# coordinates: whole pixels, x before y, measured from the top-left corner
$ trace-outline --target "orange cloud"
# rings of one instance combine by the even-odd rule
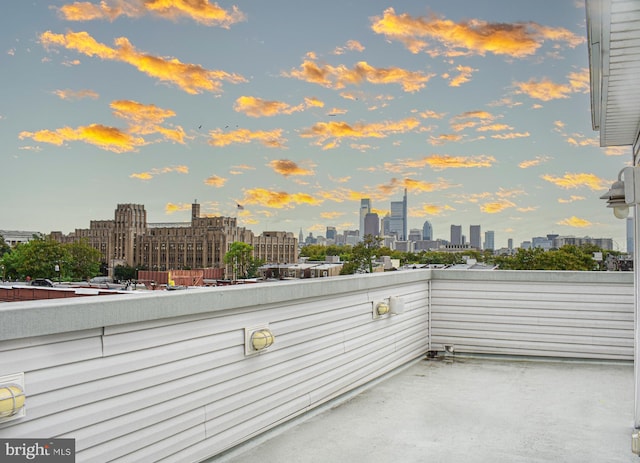
[[[276,172],[286,177],[293,175],[296,176],[307,176],[314,175],[314,171],[309,169],[305,169],[294,162],[290,160],[283,159],[281,160],[275,160],[271,161],[268,165]]]
[[[490,202],[485,203],[480,206],[480,210],[485,213],[492,214],[501,212],[506,209],[516,207],[515,203],[505,199],[496,201]]]
[[[573,72],[568,75],[569,84],[573,92],[590,93],[590,73],[588,68],[584,68],[577,72]]]
[[[344,215],[344,213],[340,212],[324,212],[320,213],[321,218],[331,220],[335,219]]]
[[[450,119],[450,124],[454,131],[458,132],[468,128],[472,128],[479,125],[484,126],[492,122],[497,118],[492,114],[483,110],[475,110],[459,114]]]
[[[530,160],[527,160],[520,162],[518,166],[523,169],[536,166],[546,162],[550,160],[551,158],[547,156],[539,156],[534,159]]]
[[[321,122],[316,124],[310,128],[304,130],[299,134],[303,138],[316,138],[314,144],[318,146],[323,146],[323,149],[328,149],[335,148],[339,143],[341,139],[348,138],[384,138],[393,133],[405,133],[414,129],[421,124],[416,118],[408,118],[400,121],[388,121],[370,124],[358,123],[350,125],[345,122]],[[329,143],[325,144],[328,140],[333,140]]]
[[[464,83],[471,81],[471,76],[473,72],[478,70],[468,66],[457,65],[456,70],[459,74],[451,78],[449,82],[449,87],[458,87]]]
[[[160,125],[167,118],[176,116],[174,111],[160,108],[153,104],[147,105],[131,100],[118,100],[111,103],[111,107],[115,116],[127,120],[129,127],[128,131],[133,134],[147,135],[156,133],[160,133],[165,138],[179,143],[183,143],[186,136],[184,130],[179,126],[172,128],[167,128]]]
[[[514,132],[510,132],[512,133],[502,134],[496,134],[491,136],[491,138],[503,140],[519,138],[529,137],[531,133],[527,132],[520,132],[522,133]]]
[[[324,102],[315,97],[305,97],[304,99],[307,107],[320,107],[320,108],[324,107]]]
[[[441,215],[446,212],[456,210],[452,207],[447,205],[443,206],[440,206],[432,204],[424,204],[414,212],[413,217],[423,217],[424,215],[437,216]]]
[[[475,204],[485,199],[491,198],[492,194],[488,192],[481,192],[483,193],[461,194],[457,194],[454,202],[460,204],[469,203],[473,203]]]
[[[495,119],[494,115],[486,111],[482,110],[476,110],[472,111],[468,111],[455,116],[450,120],[453,122],[469,119],[479,119],[485,121],[491,121]]]
[[[164,19],[175,20],[185,17],[189,18],[201,24],[210,26],[215,25],[226,28],[235,23],[246,20],[245,15],[234,6],[231,11],[225,10],[217,4],[210,4],[208,0],[147,0],[143,2],[129,3],[102,0],[99,5],[88,2],[78,2],[60,7],[59,11],[64,20],[73,21],[106,20],[113,21],[120,16],[139,17],[149,13]]]
[[[541,178],[563,189],[570,189],[582,187],[586,187],[594,191],[603,190],[609,186],[607,181],[598,177],[593,174],[581,173],[574,174],[570,173],[566,173],[563,177],[556,177],[548,174],[541,176]]]
[[[188,174],[189,170],[187,166],[181,165],[177,166],[173,166],[161,168],[155,168],[150,171],[130,174],[130,178],[134,178],[142,180],[149,180],[158,175],[175,172],[182,174]]]
[[[336,47],[333,53],[337,55],[341,55],[348,51],[364,52],[365,48],[361,43],[355,40],[350,40],[342,47]]]
[[[572,195],[567,199],[563,198],[558,198],[558,202],[562,204],[571,203],[576,201],[585,200],[586,198],[582,196]]]
[[[492,124],[486,125],[479,127],[475,130],[479,131],[477,132],[495,131],[511,130],[514,128],[506,124],[495,123],[497,124]]]
[[[222,147],[235,143],[249,143],[256,141],[267,147],[274,148],[283,148],[286,141],[282,136],[282,129],[277,129],[270,131],[257,131],[253,132],[246,129],[239,129],[229,132],[225,132],[221,129],[208,132],[212,139],[208,142],[211,146]]]
[[[204,180],[204,183],[209,186],[213,186],[214,187],[219,188],[223,187],[227,180],[227,179],[216,175],[212,175]]]
[[[428,118],[439,119],[443,118],[446,114],[447,113],[438,113],[434,111],[430,110],[426,110],[418,113],[423,118]]]
[[[515,94],[524,94],[532,98],[544,101],[548,101],[556,99],[561,99],[568,98],[572,91],[571,85],[565,84],[559,84],[554,82],[547,78],[537,81],[533,78],[527,82],[517,82],[513,85],[516,87]]]
[[[147,54],[137,51],[125,36],[115,39],[116,48],[112,48],[98,42],[86,32],[70,32],[66,34],[57,34],[47,31],[40,35],[40,41],[44,47],[59,46],[84,54],[91,57],[96,56],[104,60],[123,62],[134,66],[137,70],[161,81],[171,83],[190,94],[197,94],[203,91],[220,92],[222,87],[222,81],[234,83],[246,82],[245,78],[237,74],[232,74],[222,71],[208,70],[199,65],[183,63],[176,59],[167,59]]]
[[[274,116],[280,114],[285,114],[289,115],[295,112],[303,111],[305,109],[304,105],[291,106],[286,103],[277,101],[269,101],[258,98],[247,96],[241,96],[236,101],[234,107],[235,111],[244,113],[251,117],[255,117]]]
[[[19,135],[19,139],[31,138],[35,141],[53,144],[61,147],[66,141],[81,141],[98,147],[105,150],[120,153],[131,151],[135,151],[137,147],[145,145],[145,139],[133,136],[117,128],[105,126],[100,124],[92,124],[88,126],[81,126],[77,128],[66,127],[54,130],[43,130],[35,132],[22,131]]]
[[[297,193],[291,194],[284,192],[279,192],[258,188],[246,190],[245,192],[243,204],[257,204],[266,207],[279,209],[284,208],[293,208],[295,204],[303,204],[315,206],[320,205],[323,201],[305,193]]]
[[[78,100],[86,98],[97,99],[99,98],[99,94],[93,90],[89,90],[85,89],[76,91],[68,89],[64,90],[55,90],[53,93],[61,99],[64,100]]]
[[[172,214],[176,212],[185,211],[190,211],[192,207],[191,204],[182,203],[182,204],[167,203],[165,206],[165,213],[168,214]]]
[[[438,182],[427,182],[408,178],[401,180],[400,185],[401,187],[406,188],[410,191],[427,192],[439,191],[450,188],[455,186],[444,180],[440,178]],[[391,187],[395,187],[394,182],[392,182]]]
[[[435,75],[409,71],[401,68],[376,68],[363,61],[359,62],[351,69],[343,65],[335,67],[330,65],[321,66],[310,60],[305,60],[299,69],[294,69],[287,73],[282,73],[284,77],[289,77],[335,89],[342,89],[349,85],[358,85],[364,82],[375,84],[400,84],[405,92],[415,92],[425,87],[427,82]]]
[[[466,157],[462,156],[438,155],[433,155],[423,158],[421,161],[435,170],[443,170],[449,168],[461,168],[484,167],[491,167],[497,160],[492,156],[483,155]]]
[[[567,76],[568,80],[568,84],[562,84],[556,83],[547,78],[539,80],[531,79],[527,82],[515,82],[515,94],[524,94],[530,97],[544,101],[568,98],[571,93],[587,93],[590,91],[589,70],[584,68],[577,72],[572,72]],[[555,123],[558,129],[564,128],[564,124],[557,120]],[[556,123],[560,122],[560,127]]]
[[[463,139],[463,135],[453,134],[442,134],[436,137],[430,136],[428,141],[431,145],[436,146],[442,145],[448,142],[455,142],[459,141]]]
[[[591,222],[585,219],[582,219],[575,216],[572,216],[572,217],[564,219],[556,223],[559,225],[564,225],[572,227],[581,228],[585,228],[591,226],[592,224]]]
[[[605,155],[610,156],[618,156],[625,155],[629,154],[629,147],[623,146],[612,146],[604,148],[605,154]]]
[[[563,42],[572,48],[585,42],[585,38],[575,35],[566,29],[546,27],[532,22],[524,23],[491,23],[476,19],[456,23],[452,21],[435,17],[414,17],[408,14],[396,14],[394,8],[387,8],[381,17],[373,17],[371,27],[374,32],[384,35],[387,39],[399,41],[414,54],[426,49],[431,56],[444,54],[449,56],[470,55],[478,55],[483,56],[489,53],[517,58],[523,58],[533,55],[541,47],[545,40]],[[432,39],[441,44],[444,50],[439,50],[434,47],[429,47],[428,39]]]
[[[588,138],[584,135],[578,133],[574,133],[569,136],[565,137],[568,144],[578,147],[588,146],[599,147],[600,143],[597,137]]]

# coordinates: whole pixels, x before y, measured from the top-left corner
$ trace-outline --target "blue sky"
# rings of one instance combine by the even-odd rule
[[[625,221],[616,220],[600,198],[631,158],[629,147],[601,149],[590,119],[588,67],[584,4],[573,0],[543,2],[456,0],[423,1],[246,1],[213,3],[205,0],[172,0],[75,2],[13,2],[10,13],[0,19],[2,86],[0,93],[1,186],[0,229],[68,232],[89,226],[90,219],[111,219],[117,203],[144,203],[150,223],[189,221],[191,202],[198,200],[203,214],[238,216],[240,224],[254,231],[281,230],[324,235],[326,226],[357,230],[360,198],[371,198],[374,210],[383,216],[408,188],[409,228],[420,228],[429,219],[437,238],[449,239],[450,224],[462,225],[465,235],[473,223],[495,232],[496,247],[550,234],[613,238],[620,250],[625,250]]]

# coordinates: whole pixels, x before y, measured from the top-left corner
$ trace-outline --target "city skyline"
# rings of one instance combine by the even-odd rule
[[[1,184],[0,223],[2,229],[70,232],[94,219],[109,218],[116,203],[145,203],[151,222],[187,222],[194,197],[202,206],[202,215],[237,217],[240,225],[257,232],[276,230],[322,234],[328,225],[342,230],[359,229],[365,216],[357,210],[363,198],[371,198],[371,211],[383,217],[407,189],[405,234],[429,221],[439,237],[452,224],[482,224],[482,228],[495,231],[496,246],[503,247],[509,238],[518,243],[549,234],[612,238],[620,251],[626,247],[626,226],[599,199],[631,159],[630,147],[601,148],[590,121],[589,82],[584,3],[565,0],[543,9],[533,3],[498,0],[488,4],[462,0],[401,5],[375,0],[357,5],[330,1],[309,5],[283,0],[272,2],[149,2],[108,0],[104,2],[39,1],[15,4],[1,22],[0,64],[5,72],[0,117],[1,161],[7,173]]]

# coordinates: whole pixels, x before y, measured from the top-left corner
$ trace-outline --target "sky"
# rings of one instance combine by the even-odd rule
[[[601,148],[591,123],[585,11],[583,1],[557,0],[308,1],[111,0],[76,2],[34,0],[14,3],[0,19],[0,143],[0,229],[66,233],[89,227],[90,220],[112,220],[117,203],[144,204],[149,222],[187,222],[194,200],[201,204],[201,215],[238,217],[238,224],[256,232],[279,230],[324,236],[327,225],[341,231],[358,229],[360,198],[370,198],[375,213],[384,216],[407,188],[409,229],[431,222],[435,238],[450,239],[450,225],[460,225],[468,239],[470,225],[481,225],[482,234],[493,229],[497,248],[551,233],[614,239],[614,249],[625,250],[625,221],[615,219],[601,197],[631,161],[630,147]]]

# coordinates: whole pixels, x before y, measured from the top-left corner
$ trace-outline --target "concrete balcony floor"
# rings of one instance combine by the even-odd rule
[[[550,361],[495,357],[461,357],[433,359],[421,359],[348,397],[329,404],[319,411],[275,429],[210,461],[236,463],[251,461],[296,463],[317,462],[385,463],[438,462],[546,462],[635,462],[640,461],[631,451],[631,435],[633,431],[633,398],[634,390],[633,367],[632,363],[564,360]]]

